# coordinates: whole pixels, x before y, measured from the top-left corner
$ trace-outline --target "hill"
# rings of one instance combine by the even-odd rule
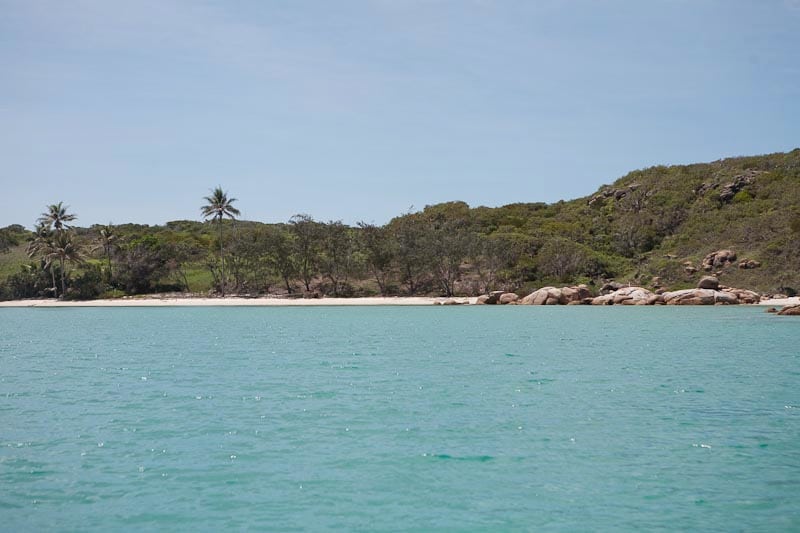
[[[176,220],[159,227],[131,224],[73,229],[68,233],[82,258],[62,263],[41,253],[28,257],[27,249],[36,236],[17,224],[0,230],[0,297],[7,299],[51,295],[63,291],[55,281],[64,268],[66,297],[77,298],[170,291],[206,292],[227,288],[227,292],[255,294],[274,293],[351,296],[377,294],[477,294],[496,289],[526,292],[543,285],[583,282],[595,286],[610,279],[633,284],[677,289],[692,286],[710,270],[725,284],[770,293],[793,293],[800,285],[800,148],[790,152],[725,159],[709,163],[654,167],[633,171],[587,197],[553,203],[518,203],[495,208],[469,206],[462,202],[451,202],[400,215],[381,227],[366,224],[350,227],[336,221],[320,222],[307,215],[297,215],[285,224],[225,220],[221,223]]]

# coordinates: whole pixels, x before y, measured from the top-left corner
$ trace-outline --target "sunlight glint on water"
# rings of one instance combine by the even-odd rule
[[[325,530],[470,529],[788,530],[800,528],[800,357],[797,343],[800,321],[767,315],[759,308],[423,307],[333,308],[0,309],[0,530],[202,529],[241,528]]]

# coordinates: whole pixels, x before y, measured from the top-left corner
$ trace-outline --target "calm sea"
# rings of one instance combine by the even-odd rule
[[[762,308],[482,307],[0,309],[0,531],[224,530],[317,531],[336,530],[547,531],[632,530],[800,531],[800,320],[764,314]]]

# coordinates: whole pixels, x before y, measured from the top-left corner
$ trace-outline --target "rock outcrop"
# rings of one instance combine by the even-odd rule
[[[776,314],[783,316],[800,316],[800,304],[792,305],[784,307]]]
[[[607,281],[600,289],[600,295],[608,294],[624,287],[624,285],[620,283],[612,281]]]
[[[724,249],[713,252],[707,255],[702,262],[702,268],[706,271],[711,271],[716,268],[723,268],[736,261],[736,253],[731,250]]]
[[[543,287],[520,299],[515,293],[507,293],[480,296],[478,304],[492,301],[496,304],[544,305],[578,305],[582,304],[603,305],[718,305],[755,304],[761,300],[761,295],[753,291],[722,286],[716,277],[706,276],[698,284],[698,288],[673,291],[660,290],[656,292],[637,286],[622,287],[591,299],[589,289],[584,285],[565,287]]]
[[[588,201],[588,205],[592,206],[609,198],[614,198],[614,200],[620,200],[632,192],[638,189],[641,185],[634,183],[626,187],[618,188],[606,187]]]
[[[751,170],[747,170],[745,173],[735,176],[732,181],[723,185],[720,181],[707,183],[704,183],[694,190],[695,194],[701,196],[712,190],[721,189],[717,196],[721,203],[730,203],[734,198],[737,193],[753,183],[757,176],[763,171]]]
[[[591,298],[591,293],[585,285],[578,285],[580,286],[558,288],[554,287],[544,287],[535,291],[522,299],[518,303],[525,305],[565,305],[579,303],[583,303]]]
[[[623,287],[613,292],[597,297],[592,300],[592,305],[653,305],[657,303],[661,300],[661,296],[641,287]]]
[[[719,281],[717,277],[711,276],[703,276],[697,285],[697,288],[702,289],[711,289],[715,290],[719,289]]]
[[[762,264],[758,261],[748,259],[744,259],[739,262],[738,267],[740,269],[752,269],[759,268]]]
[[[556,305],[560,304],[561,294],[561,290],[554,287],[545,287],[537,290],[522,299],[520,303],[524,305]]]
[[[761,300],[761,295],[758,293],[750,290],[726,287],[721,287],[721,291],[727,293],[733,294],[737,297],[738,303],[743,304],[758,304]]]
[[[719,194],[719,200],[724,203],[728,203],[732,201],[737,193],[754,182],[758,172],[751,170],[744,174],[736,176],[733,181],[724,185]]]
[[[591,301],[593,305],[715,305],[752,304],[760,302],[760,294],[747,290],[720,286],[715,277],[716,283],[712,281],[701,284],[718,288],[700,288],[654,293],[642,287],[626,287],[605,295],[598,296]]]
[[[504,305],[516,303],[519,299],[518,295],[514,293],[504,293],[499,297],[498,302],[499,304]]]
[[[502,291],[493,291],[486,295],[482,295],[476,300],[476,304],[480,305],[484,304],[489,305],[505,305],[515,303],[519,298],[518,294]]]
[[[688,289],[666,292],[662,296],[666,305],[725,305],[738,304],[739,300],[736,294],[712,289]]]

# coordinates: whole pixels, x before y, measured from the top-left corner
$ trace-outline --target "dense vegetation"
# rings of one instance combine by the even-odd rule
[[[751,259],[757,267],[740,269],[737,262],[717,270],[723,284],[770,292],[793,292],[800,284],[800,148],[788,153],[726,159],[704,164],[650,168],[634,171],[588,197],[553,204],[519,203],[496,208],[470,207],[461,201],[439,204],[398,216],[383,227],[361,222],[353,228],[338,221],[323,222],[301,213],[282,225],[236,220],[235,200],[217,188],[201,208],[206,221],[173,221],[161,226],[130,224],[70,227],[75,217],[63,204],[48,205],[33,233],[18,224],[0,229],[0,297],[7,299],[38,297],[89,298],[168,292],[350,296],[381,294],[473,295],[499,289],[524,293],[544,285],[584,282],[594,286],[609,279],[646,286],[660,285],[672,288],[692,287],[704,272],[700,267],[704,255],[719,249],[733,249],[741,260]]]

